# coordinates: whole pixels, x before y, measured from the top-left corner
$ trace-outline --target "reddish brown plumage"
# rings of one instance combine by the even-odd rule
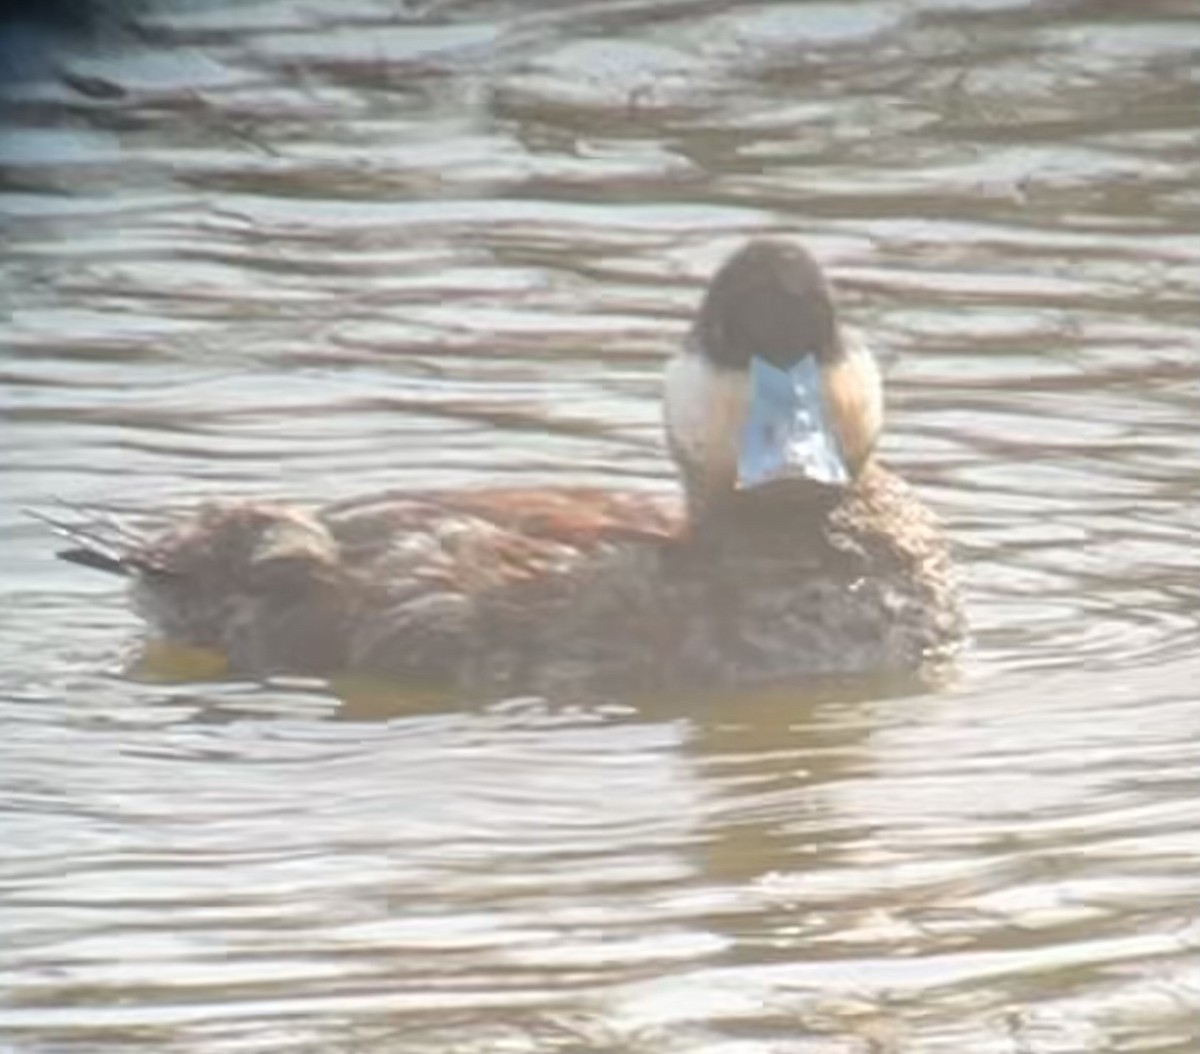
[[[849,491],[790,486],[738,495],[699,526],[686,523],[680,500],[669,496],[584,489],[501,489],[375,495],[306,512],[274,503],[207,505],[178,526],[126,551],[140,610],[161,637],[220,650],[235,671],[247,674],[365,672],[488,693],[616,691],[729,686],[816,674],[917,670],[959,638],[962,628],[951,564],[937,523],[899,479],[871,465]]]

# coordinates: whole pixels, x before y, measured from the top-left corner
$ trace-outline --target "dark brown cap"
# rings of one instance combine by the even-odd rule
[[[822,363],[836,360],[842,353],[836,310],[831,290],[817,262],[799,245],[779,240],[759,239],[750,242],[726,261],[710,282],[693,329],[698,351],[722,369],[745,370],[753,357],[761,357],[781,368],[790,367],[806,354],[815,354]]]

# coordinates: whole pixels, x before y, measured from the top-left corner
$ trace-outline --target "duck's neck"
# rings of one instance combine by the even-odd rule
[[[752,546],[769,537],[789,537],[828,516],[831,510],[857,490],[861,480],[870,474],[870,462],[858,477],[847,486],[837,486],[795,479],[745,490],[732,490],[714,493],[691,489],[687,490],[688,533],[694,539],[720,539]]]

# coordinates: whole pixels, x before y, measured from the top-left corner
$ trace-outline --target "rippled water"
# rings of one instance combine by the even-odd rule
[[[19,1051],[247,1051],[1194,1052],[1200,1037],[1200,695],[1196,421],[1200,419],[1200,11],[1188,0],[777,3],[379,3],[151,4],[112,39],[61,44],[42,78],[7,85],[0,128],[4,395],[0,641],[0,1037]],[[936,696],[869,699],[785,692],[712,704],[623,703],[583,710],[530,699],[485,707],[303,684],[136,683],[122,673],[139,631],[113,583],[52,560],[53,543],[18,508],[66,498],[180,505],[214,493],[325,499],[383,486],[520,479],[662,487],[671,479],[659,436],[657,375],[715,263],[750,233],[799,234],[831,268],[851,319],[870,331],[886,363],[891,415],[884,453],[943,514],[960,550],[976,637],[957,684]]]

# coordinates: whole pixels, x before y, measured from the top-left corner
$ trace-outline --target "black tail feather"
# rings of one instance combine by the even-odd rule
[[[76,547],[72,548],[59,550],[56,555],[59,559],[93,569],[128,577],[132,574],[133,570],[125,560],[94,549]]]
[[[24,509],[25,513],[48,527],[55,533],[74,544],[56,553],[60,559],[92,569],[128,577],[158,570],[142,551],[145,538],[119,518],[101,509],[58,502],[72,515],[70,519],[33,509]]]

